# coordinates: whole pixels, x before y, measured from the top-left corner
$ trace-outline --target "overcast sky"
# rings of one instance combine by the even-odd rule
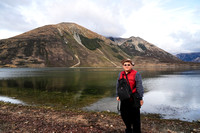
[[[173,54],[183,52],[200,52],[200,0],[0,0],[0,39],[8,38],[45,25],[52,24],[57,24],[61,22],[74,22],[102,35],[106,36],[123,37],[127,38],[132,36],[139,37]]]

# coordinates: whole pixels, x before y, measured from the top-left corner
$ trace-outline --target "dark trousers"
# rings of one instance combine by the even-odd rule
[[[138,108],[134,107],[133,101],[132,101],[128,99],[129,100],[125,100],[121,102],[121,108],[120,106],[121,116],[126,126],[126,133],[141,133],[141,129],[140,114],[140,108]]]

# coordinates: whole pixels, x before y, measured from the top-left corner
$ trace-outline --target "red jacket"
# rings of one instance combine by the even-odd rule
[[[133,94],[134,93],[136,92],[136,83],[135,79],[137,71],[133,70],[130,71],[130,73],[129,71],[127,75],[129,83]],[[122,79],[123,74],[125,79],[126,79],[126,75],[125,71],[122,71],[120,74],[119,80],[120,79]]]

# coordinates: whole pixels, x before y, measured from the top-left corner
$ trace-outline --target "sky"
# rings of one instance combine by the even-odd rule
[[[110,36],[128,38],[132,36],[141,38],[172,54],[194,52],[200,52],[200,0],[0,0],[0,39],[4,39],[15,36],[42,26],[52,24],[57,24],[63,22],[74,22],[95,32],[106,37]]]

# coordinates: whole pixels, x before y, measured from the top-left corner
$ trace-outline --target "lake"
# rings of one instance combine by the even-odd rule
[[[0,68],[0,101],[10,102],[15,104],[34,105],[34,106],[41,105],[65,108],[74,108],[86,110],[117,112],[117,102],[115,96],[115,90],[116,80],[121,69],[109,68]],[[165,68],[148,69],[136,68],[142,76],[143,80],[143,85],[145,90],[144,99],[144,104],[141,109],[141,113],[154,113],[161,114],[162,117],[168,119],[179,119],[187,121],[200,120],[200,70],[193,70]]]

